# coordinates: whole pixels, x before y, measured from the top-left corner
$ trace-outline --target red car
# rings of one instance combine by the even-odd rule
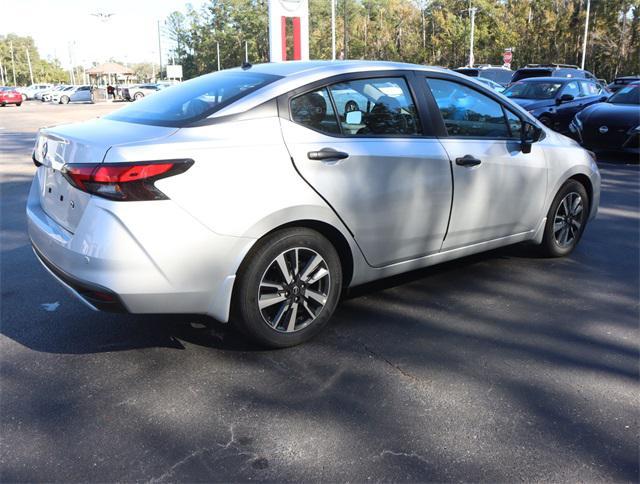
[[[5,105],[10,104],[16,104],[16,106],[20,106],[23,101],[22,95],[13,88],[11,87],[0,87],[0,106],[4,107]]]

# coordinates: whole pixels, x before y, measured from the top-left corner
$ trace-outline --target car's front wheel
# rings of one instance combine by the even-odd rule
[[[588,194],[583,184],[573,179],[567,181],[559,190],[550,207],[547,218],[541,249],[544,255],[551,257],[561,257],[570,254],[578,243],[584,231],[588,218],[590,204]]]
[[[70,100],[69,97],[65,96],[62,96],[60,99],[60,103],[63,104],[68,104]]]
[[[250,337],[265,346],[280,348],[297,345],[315,336],[329,321],[339,300],[342,288],[342,272],[340,259],[334,247],[326,238],[316,231],[304,228],[289,228],[274,232],[257,242],[248,255],[238,273],[234,294],[232,322]]]
[[[134,96],[134,100],[139,100],[143,98],[144,96],[144,94],[140,92],[136,92]]]

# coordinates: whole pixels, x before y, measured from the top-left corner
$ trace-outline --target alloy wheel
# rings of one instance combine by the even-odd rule
[[[261,279],[258,291],[258,306],[264,322],[273,329],[279,332],[292,333],[303,329],[313,322],[319,315],[327,302],[331,285],[331,277],[327,263],[322,256],[312,249],[300,247],[296,247],[285,251],[278,255],[269,265]]]
[[[555,240],[559,247],[565,248],[572,246],[578,238],[583,221],[584,215],[584,210],[582,198],[577,192],[571,192],[566,195],[558,206],[554,219],[553,231]]]

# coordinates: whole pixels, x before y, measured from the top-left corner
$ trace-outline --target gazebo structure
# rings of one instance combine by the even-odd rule
[[[110,84],[114,83],[117,84],[121,82],[128,83],[134,73],[128,68],[120,64],[114,63],[104,63],[86,70],[86,72],[89,76],[93,84],[99,85],[104,84]]]

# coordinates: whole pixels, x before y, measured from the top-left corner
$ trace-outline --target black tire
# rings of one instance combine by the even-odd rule
[[[7,105],[5,104],[7,103],[4,102],[0,103],[1,108],[2,107],[4,107]]]
[[[320,332],[328,322],[334,312],[340,297],[342,288],[342,271],[340,259],[334,247],[326,238],[316,231],[305,228],[289,228],[273,232],[257,242],[246,257],[238,272],[232,304],[232,324],[252,339],[264,346],[275,348],[284,348],[300,344],[312,338]],[[273,305],[273,311],[281,314],[282,326],[278,330],[278,322],[273,326],[268,324],[264,312],[272,309],[260,309],[258,303],[263,277],[271,279],[269,271],[278,270],[274,264],[279,255],[297,248],[301,254],[319,255],[323,260],[322,267],[326,267],[329,276],[305,287],[302,277],[307,262],[300,256],[300,269],[291,271],[297,274],[288,287],[288,292],[277,292],[272,295],[288,296],[284,302]],[[321,291],[316,284],[324,284],[325,302],[323,306],[313,307],[312,313],[306,312],[303,304],[311,305],[311,300],[306,291],[311,289]],[[295,327],[299,323],[300,328],[288,333],[285,327],[292,320]],[[294,290],[296,284],[301,284],[300,293]],[[294,307],[301,310],[292,318]],[[287,261],[287,267],[292,268],[291,257]],[[315,319],[309,316],[315,311]],[[311,321],[306,323],[304,317]],[[282,270],[278,274],[283,275]]]
[[[551,118],[543,115],[543,116],[540,117],[539,120],[543,125],[549,128],[554,129],[553,126],[553,122]]]
[[[136,92],[134,96],[134,100],[138,100],[142,99],[145,95],[143,93],[139,92]]]
[[[588,221],[590,202],[587,191],[583,184],[575,180],[571,179],[566,182],[559,190],[554,199],[548,212],[543,239],[540,248],[542,255],[549,257],[561,257],[569,255],[575,248],[580,240]],[[567,217],[564,216],[565,208],[560,208],[560,206],[566,198],[569,205],[569,198],[572,193],[580,197],[582,209],[578,215],[571,214]],[[573,238],[565,244],[562,243],[565,233],[569,236]],[[564,224],[563,228],[559,229],[557,228]],[[579,224],[578,228],[575,222]],[[564,232],[566,226],[567,232]]]
[[[60,99],[60,104],[68,104],[70,100],[68,96],[62,96]]]
[[[20,107],[21,106],[22,102],[20,102],[15,104],[17,105],[15,106]]]

